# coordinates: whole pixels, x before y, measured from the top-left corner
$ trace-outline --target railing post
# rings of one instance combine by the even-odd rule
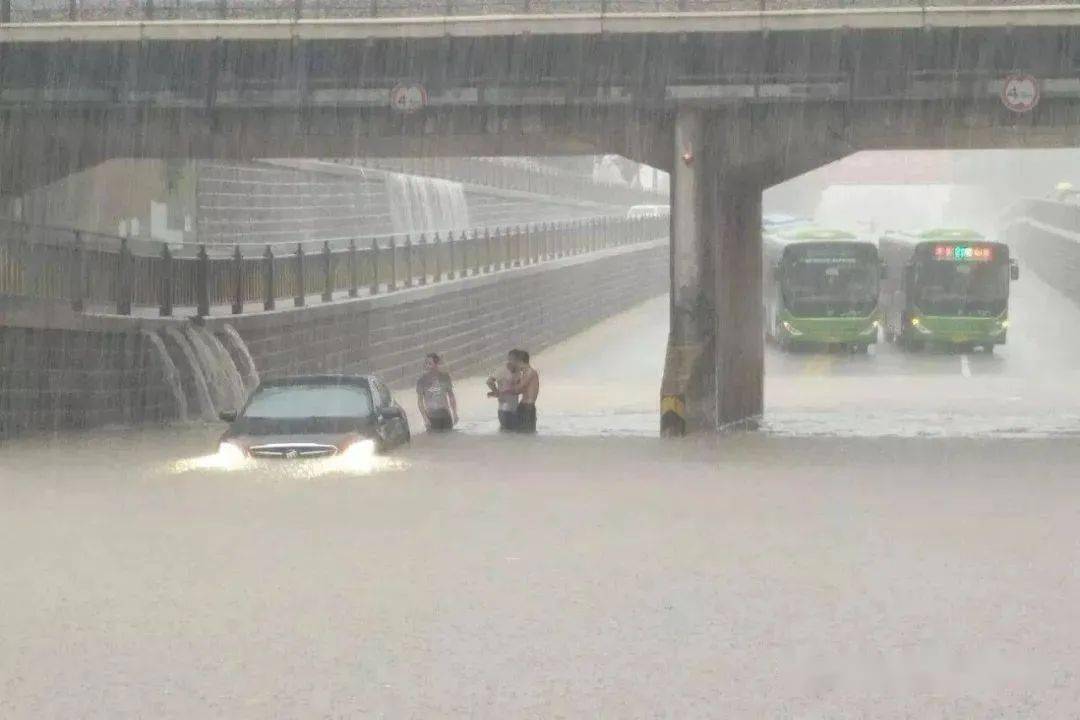
[[[294,0],[294,19],[299,20],[303,18],[303,0]]]
[[[328,241],[324,241],[323,246],[324,289],[322,295],[322,302],[331,302],[333,298],[334,287],[333,266],[333,260],[330,246]]]
[[[434,250],[434,269],[433,280],[436,284],[442,281],[441,239],[440,234],[436,232],[433,240]]]
[[[77,0],[69,0],[68,5],[68,17],[69,21],[73,22],[78,20],[78,7]]]
[[[198,316],[203,317],[210,315],[210,294],[209,290],[210,272],[210,263],[205,244],[201,244],[197,253],[196,276],[196,292],[197,306],[196,311]]]
[[[405,287],[409,288],[413,286],[412,268],[412,264],[413,245],[411,240],[411,236],[407,235],[405,240],[404,247],[405,273]]]
[[[473,258],[474,260],[473,275],[476,276],[481,274],[483,265],[481,253],[481,236],[479,230],[475,230],[473,236],[473,245],[474,251]]]
[[[231,310],[233,314],[241,314],[243,311],[245,298],[244,293],[244,282],[243,259],[239,245],[235,246],[233,258],[234,290]]]
[[[452,231],[448,231],[447,238],[449,269],[447,276],[448,280],[452,280],[456,279],[455,259],[455,243],[454,236]]]
[[[11,23],[11,0],[0,0],[0,23]]]
[[[485,254],[485,265],[484,272],[489,274],[492,270],[492,258],[493,254],[492,249],[492,242],[490,230],[489,228],[485,228],[484,234]]]
[[[418,245],[420,261],[419,285],[426,285],[428,282],[428,244],[425,232],[421,233],[418,240]]]
[[[389,246],[390,268],[390,276],[387,285],[388,292],[392,292],[397,290],[397,251],[396,238],[391,235]]]
[[[217,0],[216,7],[219,20],[220,19],[226,19],[228,15],[228,5],[227,0]]]
[[[263,288],[264,310],[269,311],[275,309],[276,299],[275,301],[274,274],[274,255],[271,247],[267,245],[264,252],[263,259]]]
[[[130,315],[132,302],[131,295],[132,288],[131,275],[131,256],[127,238],[122,238],[119,253],[117,259],[117,285],[116,310],[118,315]]]
[[[305,258],[302,243],[298,243],[295,258],[296,291],[294,297],[294,307],[302,307],[306,304],[305,271],[304,262]]]
[[[154,19],[155,13],[154,0],[145,0],[143,7],[143,14],[145,19],[150,20]]]
[[[349,242],[348,259],[348,263],[349,283],[348,294],[350,298],[354,298],[358,296],[358,277],[356,240],[351,238]]]
[[[170,317],[173,313],[173,296],[174,268],[173,257],[167,244],[163,244],[160,259],[160,278],[161,285],[159,289],[159,315],[163,317]]]
[[[86,253],[85,244],[80,231],[74,231],[74,256],[71,271],[71,300],[73,312],[83,312],[85,307],[86,285]]]
[[[378,239],[371,240],[371,266],[372,272],[370,288],[370,294],[374,295],[378,294],[380,290],[379,273],[379,259],[380,251]]]

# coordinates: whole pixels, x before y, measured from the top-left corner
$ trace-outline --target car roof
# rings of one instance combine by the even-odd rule
[[[372,380],[377,380],[373,376],[361,375],[327,374],[320,375],[301,375],[265,380],[260,383],[259,388],[268,387],[296,386],[307,385],[354,385],[364,387],[369,387]]]

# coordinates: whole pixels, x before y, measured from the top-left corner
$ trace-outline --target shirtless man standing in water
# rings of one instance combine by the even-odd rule
[[[525,433],[535,433],[537,422],[536,402],[540,389],[540,380],[537,371],[531,367],[529,353],[523,350],[517,349],[509,352],[509,359],[515,370],[516,378],[512,391],[521,394],[517,409],[517,431]]]

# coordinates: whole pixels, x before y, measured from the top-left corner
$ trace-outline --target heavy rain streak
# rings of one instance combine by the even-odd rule
[[[1080,6],[1073,3],[799,0],[0,0],[0,718],[1070,718],[1080,713],[1080,489],[1080,81]]]

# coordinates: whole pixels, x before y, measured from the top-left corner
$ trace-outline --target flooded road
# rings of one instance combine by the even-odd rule
[[[116,430],[29,441],[0,449],[0,718],[613,717],[842,718],[1070,717],[1080,702],[1080,574],[1080,443],[1050,431],[1070,432],[1078,406],[1072,310],[1028,275],[1018,286],[1011,343],[996,356],[899,355],[884,347],[876,358],[768,354],[768,432],[664,442],[655,437],[655,409],[666,334],[666,300],[656,300],[535,358],[542,377],[540,437],[500,436],[480,379],[460,380],[463,428],[449,436],[418,435],[412,447],[366,470],[292,464],[223,471],[208,460],[220,428]],[[969,437],[978,426],[999,437]]]

